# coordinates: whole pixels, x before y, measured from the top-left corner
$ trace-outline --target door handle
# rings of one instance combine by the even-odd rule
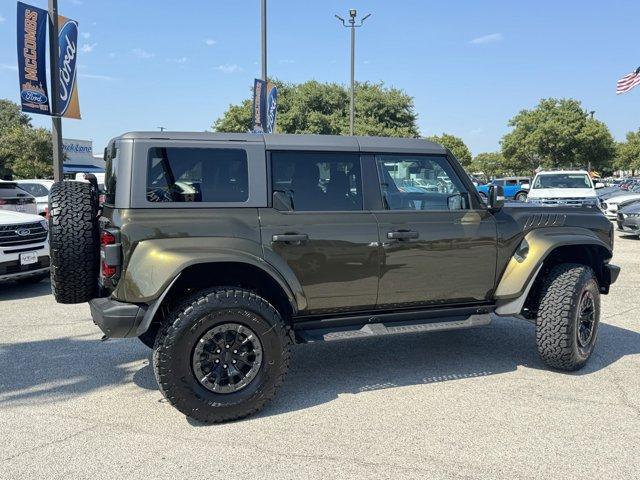
[[[308,234],[275,234],[271,237],[273,242],[302,242],[308,240]]]
[[[391,231],[387,233],[387,238],[390,239],[396,239],[400,240],[407,239],[414,239],[419,237],[419,232],[415,231]]]

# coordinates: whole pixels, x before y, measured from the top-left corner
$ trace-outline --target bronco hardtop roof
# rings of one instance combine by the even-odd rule
[[[194,132],[132,132],[126,133],[116,139],[136,139],[168,141],[172,140],[187,141],[220,141],[258,143],[262,142],[268,150],[300,150],[323,151],[358,151],[362,152],[444,154],[447,150],[439,144],[418,138],[372,137],[324,135],[273,134],[231,133]]]

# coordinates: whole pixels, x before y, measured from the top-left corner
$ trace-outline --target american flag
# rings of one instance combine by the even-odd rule
[[[632,72],[618,80],[617,85],[616,93],[619,94],[626,93],[634,87],[640,84],[640,66],[633,72]]]

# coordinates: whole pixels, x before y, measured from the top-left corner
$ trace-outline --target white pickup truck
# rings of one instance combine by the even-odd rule
[[[597,188],[601,188],[605,185],[598,183],[594,184],[593,180],[587,171],[583,170],[561,170],[559,171],[542,171],[537,173],[531,185],[527,198],[527,202],[532,203],[548,205],[560,204],[563,205],[573,205],[577,206],[586,205],[601,206],[596,191]]]

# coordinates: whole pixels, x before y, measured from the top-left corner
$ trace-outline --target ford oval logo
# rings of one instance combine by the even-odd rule
[[[26,102],[44,104],[48,102],[47,96],[39,92],[30,90],[22,90],[21,95],[22,99]]]
[[[19,236],[23,236],[21,237],[27,236],[31,233],[30,229],[24,228],[19,228],[21,229],[18,229],[14,232]]]
[[[69,106],[75,85],[76,77],[77,46],[78,28],[77,21],[67,20],[60,30],[59,35],[59,79],[60,85],[58,113],[63,116]]]

